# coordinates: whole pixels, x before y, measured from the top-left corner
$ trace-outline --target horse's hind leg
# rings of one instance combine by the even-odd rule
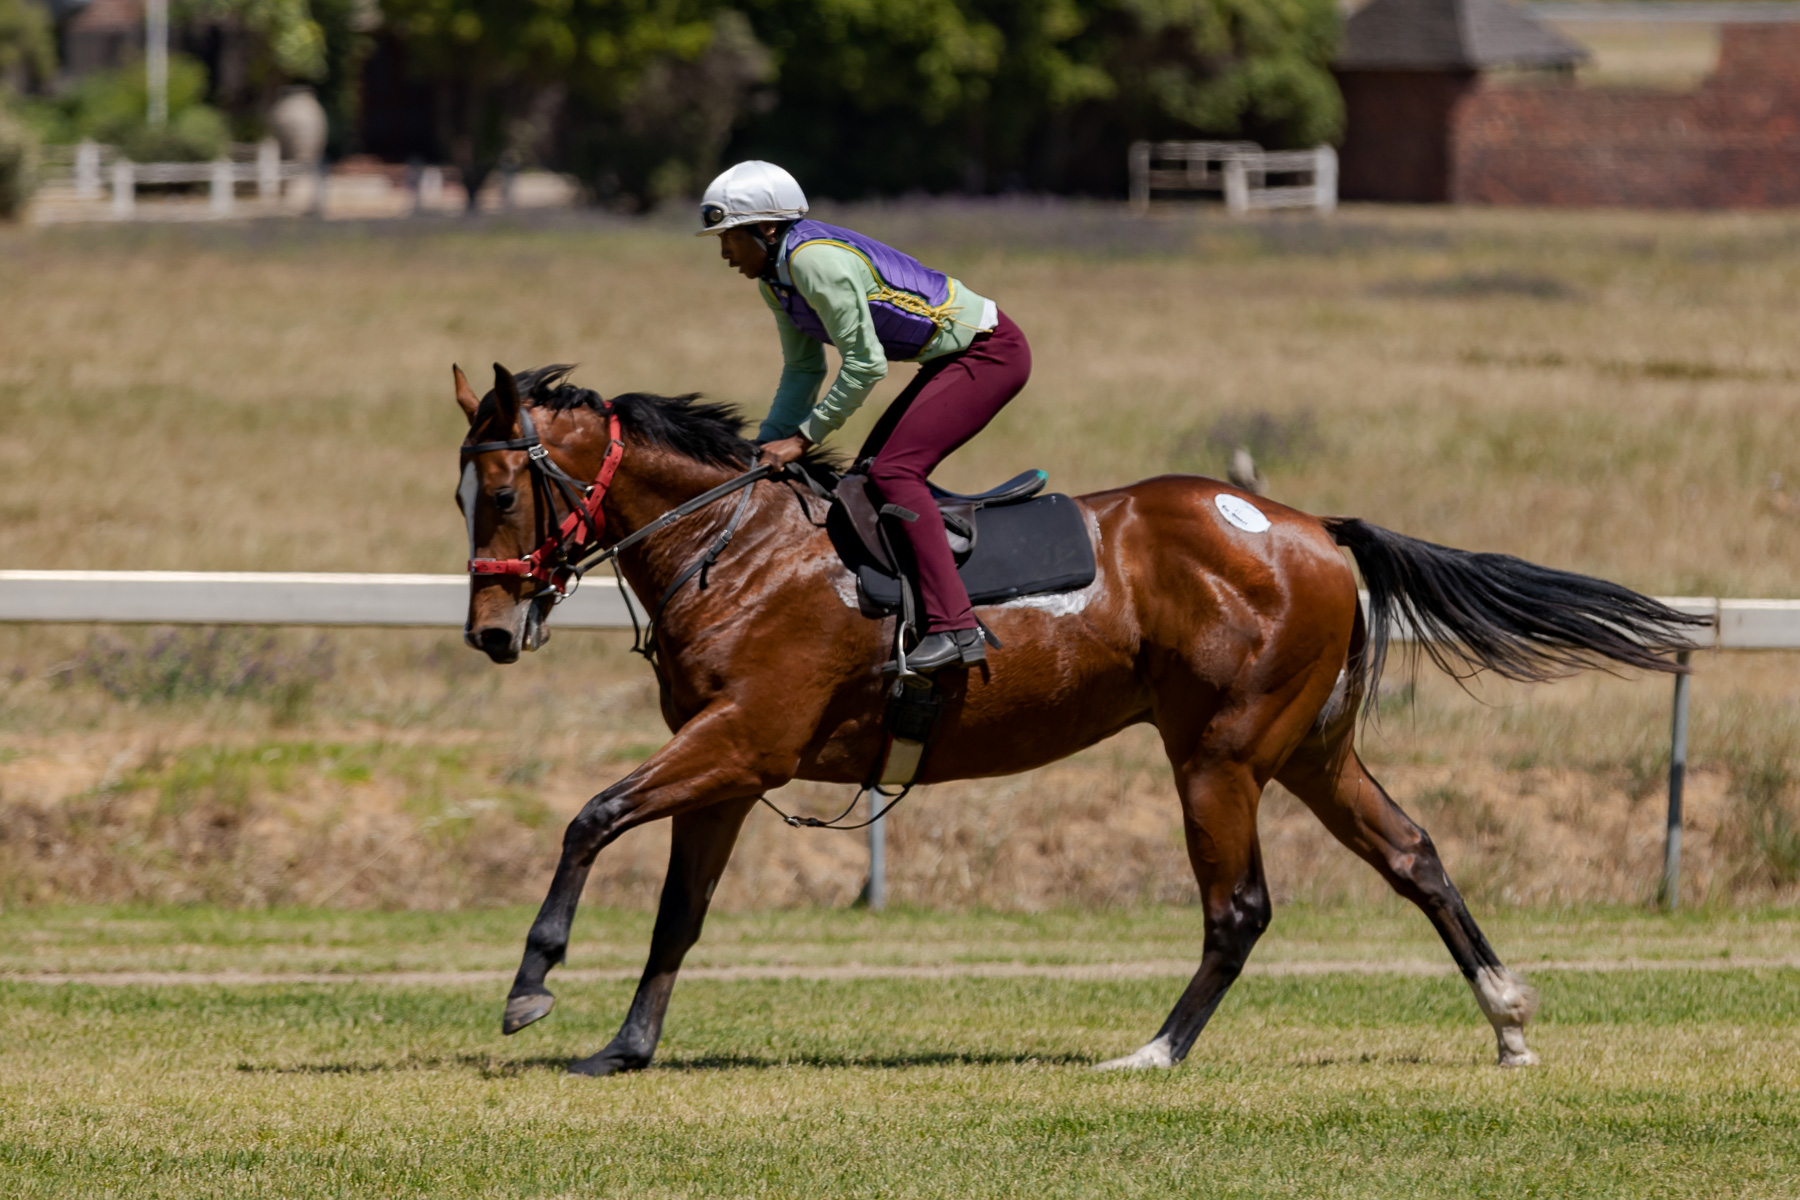
[[[1262,788],[1248,765],[1215,760],[1175,764],[1182,797],[1187,850],[1200,888],[1205,923],[1204,950],[1200,967],[1153,1040],[1131,1055],[1098,1064],[1100,1069],[1136,1069],[1173,1066],[1183,1060],[1233,982],[1237,979],[1256,941],[1269,924],[1271,913],[1256,828],[1256,810]]]
[[[656,1047],[677,974],[685,954],[697,941],[716,885],[728,861],[745,818],[756,802],[752,798],[725,802],[673,817],[669,868],[662,891],[648,961],[624,1023],[612,1041],[599,1053],[571,1064],[570,1072],[598,1077],[648,1066]]]
[[[1538,1056],[1527,1047],[1523,1028],[1536,1009],[1536,994],[1524,980],[1505,967],[1480,930],[1444,869],[1429,835],[1401,810],[1367,771],[1349,743],[1352,717],[1338,723],[1331,735],[1311,738],[1279,772],[1276,779],[1301,799],[1341,842],[1372,865],[1397,892],[1419,906],[1437,929],[1497,1034],[1499,1066],[1526,1066],[1538,1063]]]

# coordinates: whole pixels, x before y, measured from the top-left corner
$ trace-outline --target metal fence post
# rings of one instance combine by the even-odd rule
[[[211,164],[209,197],[209,210],[212,215],[218,217],[229,216],[233,210],[234,200],[234,168],[230,160],[221,158]]]
[[[1321,145],[1315,149],[1316,158],[1314,167],[1315,209],[1323,215],[1335,212],[1338,199],[1338,156],[1330,145]]]
[[[1249,195],[1249,167],[1242,155],[1233,155],[1224,161],[1224,191],[1228,209],[1232,214],[1240,216],[1247,214],[1250,208]]]
[[[256,180],[259,200],[266,202],[279,199],[281,176],[280,145],[274,137],[265,137],[258,145],[256,163]]]
[[[885,818],[873,820],[869,827],[869,874],[865,895],[868,909],[873,912],[883,911],[885,904]],[[871,788],[868,795],[871,814],[878,813],[887,802],[878,789]]]
[[[101,162],[99,145],[90,139],[84,139],[77,145],[75,159],[75,189],[77,198],[81,200],[99,199],[101,192]]]
[[[135,166],[129,159],[120,158],[114,161],[112,169],[112,180],[111,215],[118,219],[129,219],[133,214],[135,206]]]
[[[1665,852],[1659,900],[1663,908],[1672,912],[1678,905],[1683,790],[1688,752],[1690,675],[1685,673],[1675,676]],[[1690,663],[1691,651],[1678,651],[1677,662],[1685,668]]]

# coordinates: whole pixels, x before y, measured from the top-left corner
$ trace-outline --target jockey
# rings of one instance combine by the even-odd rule
[[[758,433],[765,461],[786,465],[841,426],[887,373],[889,361],[920,363],[917,374],[882,416],[857,456],[873,460],[868,470],[884,501],[922,515],[902,524],[913,549],[926,616],[922,639],[906,657],[908,668],[922,673],[985,660],[984,642],[926,480],[942,460],[976,434],[1023,388],[1030,374],[1030,351],[1022,331],[989,300],[912,258],[862,234],[805,218],[809,203],[791,174],[770,163],[748,160],[718,175],[703,195],[701,236],[718,235],[724,260],[758,286],[777,323],[785,363],[771,408]],[[841,367],[821,400],[819,393],[826,376],[825,344],[838,348]]]

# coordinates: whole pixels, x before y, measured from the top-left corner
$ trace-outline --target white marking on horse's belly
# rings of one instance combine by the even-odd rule
[[[994,606],[1002,609],[1029,608],[1041,610],[1058,617],[1078,614],[1086,608],[1090,595],[1098,586],[1098,578],[1095,583],[1079,591],[1018,597]]]
[[[860,611],[861,607],[855,577],[846,570],[839,568],[831,571],[831,580],[833,588],[847,607]]]
[[[1129,1055],[1095,1064],[1095,1071],[1165,1069],[1175,1066],[1171,1039],[1166,1035],[1157,1038]]]
[[[1095,551],[1097,568],[1094,580],[1087,587],[1077,591],[1023,596],[990,606],[1003,609],[1025,608],[1036,609],[1058,617],[1075,615],[1084,611],[1090,601],[1100,597],[1105,578],[1104,571],[1098,564],[1100,540],[1098,524],[1090,511],[1084,514]]]

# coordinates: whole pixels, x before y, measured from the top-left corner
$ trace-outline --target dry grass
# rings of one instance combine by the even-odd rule
[[[17,676],[0,694],[0,902],[155,901],[449,908],[537,899],[546,883],[564,822],[587,796],[623,774],[665,739],[650,683],[616,635],[563,635],[522,667],[498,671],[445,635],[365,632],[332,635],[336,670],[297,711],[275,698],[228,695],[127,703],[74,676],[88,633],[35,630],[4,635]],[[1480,703],[1431,676],[1364,737],[1364,752],[1397,798],[1433,832],[1457,880],[1479,905],[1647,900],[1659,872],[1668,690],[1659,682],[1598,676],[1537,689],[1496,689]],[[1193,896],[1168,771],[1152,731],[1141,729],[1026,777],[922,788],[891,821],[891,893],[904,903],[1037,910],[1060,904],[1186,902]],[[1697,683],[1684,876],[1688,903],[1794,897],[1791,837],[1800,742],[1792,699],[1796,655],[1703,658]],[[851,901],[861,887],[866,859],[860,835],[790,830],[759,810],[719,896],[726,909]],[[1261,824],[1276,898],[1327,904],[1379,900],[1385,887],[1292,798],[1272,787]],[[661,825],[633,833],[603,855],[589,894],[599,902],[641,907],[654,901],[667,848]],[[795,784],[775,799],[823,814],[845,802],[844,789]],[[147,645],[151,634],[107,636]]]
[[[1660,592],[1792,595],[1800,556],[1800,357],[1788,325],[1800,269],[1800,217],[1350,210],[1336,220],[1235,223],[1173,211],[1136,223],[1105,206],[880,206],[837,216],[921,250],[1003,304],[1032,336],[1037,366],[1031,390],[942,472],[951,485],[985,483],[1033,464],[1076,492],[1172,469],[1218,472],[1234,439],[1252,442],[1280,498],[1315,511],[1353,513],[1437,542],[1515,553]],[[456,570],[464,548],[450,499],[460,419],[449,401],[448,363],[584,361],[581,379],[605,390],[703,391],[756,410],[778,366],[767,314],[702,244],[673,227],[584,222],[538,228],[444,223],[372,228],[44,230],[0,233],[0,562],[13,567]],[[332,634],[333,676],[314,686],[122,702],[65,665],[93,655],[86,632],[37,628],[3,635],[10,680],[0,687],[0,875],[9,899],[209,899],[227,902],[451,906],[532,897],[542,888],[563,816],[663,740],[646,675],[613,636],[562,633],[543,656],[503,672],[436,634]],[[1484,902],[1644,899],[1655,876],[1667,694],[1662,684],[1593,678],[1547,689],[1494,689],[1485,708],[1436,679],[1395,698],[1366,751],[1399,798],[1431,827],[1465,888]],[[1192,893],[1155,739],[1140,730],[1062,765],[1016,780],[928,789],[894,823],[893,889],[903,900],[1016,908],[1185,899]],[[1793,655],[1708,658],[1699,665],[1687,880],[1693,899],[1793,895],[1800,731]],[[731,906],[848,901],[861,882],[862,845],[854,836],[792,833],[759,814],[722,896]],[[1381,887],[1286,796],[1271,795],[1263,824],[1278,895],[1322,901],[1370,897]],[[603,857],[598,897],[647,904],[661,875],[661,830],[643,831]],[[837,790],[797,788],[816,811],[843,799]],[[296,633],[279,643],[298,662],[311,640]]]

